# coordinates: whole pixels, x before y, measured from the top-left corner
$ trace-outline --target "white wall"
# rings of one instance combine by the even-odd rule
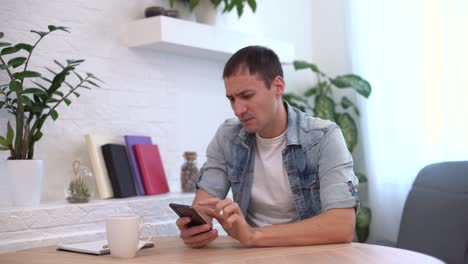
[[[221,77],[224,62],[140,49],[129,49],[124,46],[121,34],[125,23],[143,17],[143,8],[153,5],[167,5],[167,1],[94,0],[76,0],[72,1],[54,0],[45,1],[33,0],[1,0],[0,19],[0,31],[4,32],[7,39],[13,42],[34,40],[35,35],[27,32],[32,29],[44,31],[49,24],[71,27],[71,34],[59,32],[48,37],[38,49],[32,65],[45,74],[41,66],[53,66],[53,59],[63,60],[69,58],[86,59],[80,70],[92,72],[106,82],[101,89],[81,91],[82,96],[74,101],[70,107],[61,107],[58,111],[60,115],[56,122],[48,121],[44,131],[44,138],[37,144],[35,158],[46,160],[46,171],[43,200],[63,200],[63,190],[72,172],[72,161],[78,159],[89,166],[89,162],[83,136],[88,133],[110,132],[120,136],[127,134],[143,134],[152,136],[154,142],[159,144],[164,164],[172,191],[179,191],[179,168],[183,161],[182,156],[183,150],[196,150],[199,154],[198,165],[203,164],[205,147],[223,119],[233,116],[224,95],[224,89]],[[219,25],[272,38],[289,41],[295,44],[297,58],[315,62],[331,73],[341,73],[348,68],[343,29],[343,0],[325,1],[291,0],[284,7],[284,0],[259,0],[257,13],[253,15],[248,9],[239,21],[234,13],[224,17]],[[313,80],[308,72],[294,72],[291,65],[284,67],[288,89],[305,89]],[[5,130],[7,113],[1,112],[0,134]],[[5,82],[5,76],[0,75],[0,81]],[[8,157],[4,151],[1,158]]]

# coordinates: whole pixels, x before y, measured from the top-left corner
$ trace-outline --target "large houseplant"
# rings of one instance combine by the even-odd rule
[[[343,133],[348,149],[352,154],[358,141],[358,127],[354,118],[359,116],[359,108],[346,96],[339,96],[338,90],[348,88],[367,98],[369,97],[372,89],[370,84],[359,76],[354,74],[343,75],[332,78],[323,73],[316,65],[303,61],[294,61],[293,64],[296,70],[309,69],[316,75],[316,84],[302,93],[286,93],[283,98],[294,106],[317,117],[333,121],[339,125]],[[371,214],[370,208],[366,207],[361,207],[358,213],[356,221],[356,230],[359,242],[364,242],[368,237]],[[367,183],[367,177],[362,173],[355,172],[361,184]]]
[[[7,171],[14,182],[20,178],[12,169],[13,167],[26,168],[32,163],[14,162],[20,160],[33,160],[34,156],[35,144],[43,137],[42,128],[46,121],[50,118],[57,121],[58,115],[58,107],[62,104],[70,105],[72,97],[79,97],[77,90],[82,88],[89,89],[100,86],[96,83],[99,79],[91,73],[81,74],[75,70],[84,60],[66,60],[62,62],[54,60],[58,70],[46,67],[47,74],[42,74],[37,71],[28,68],[32,55],[41,41],[50,34],[57,31],[69,32],[67,27],[49,25],[47,31],[30,31],[39,36],[34,44],[21,43],[13,44],[3,41],[4,33],[0,31],[0,111],[11,114],[12,123],[7,116],[7,130],[5,136],[0,136],[0,150],[9,151]],[[22,173],[24,175],[43,170],[42,160],[36,167],[32,167],[27,171]],[[37,177],[29,181],[37,182]],[[33,201],[32,204],[38,204],[38,201]],[[24,189],[24,186],[17,189]],[[37,189],[34,194],[37,196]],[[25,184],[29,186],[35,184]],[[71,77],[75,80],[70,81]]]

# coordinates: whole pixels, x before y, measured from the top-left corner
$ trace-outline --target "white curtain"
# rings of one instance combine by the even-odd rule
[[[369,203],[372,209],[373,219],[371,226],[370,242],[381,240],[396,241],[401,215],[406,197],[416,175],[421,168],[430,163],[454,160],[468,160],[468,0],[386,0],[374,1],[356,0],[346,2],[349,51],[351,57],[352,71],[369,80],[373,87],[373,91],[369,100],[361,100],[363,114],[361,121],[366,168],[369,179]]]

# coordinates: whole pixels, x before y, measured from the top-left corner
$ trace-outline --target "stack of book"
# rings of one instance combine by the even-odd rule
[[[126,135],[123,139],[110,135],[87,134],[85,137],[89,155],[94,174],[95,174],[97,190],[101,199],[130,197],[135,196],[160,194],[169,192],[169,189],[159,150],[157,145],[152,143],[151,137],[145,136]]]

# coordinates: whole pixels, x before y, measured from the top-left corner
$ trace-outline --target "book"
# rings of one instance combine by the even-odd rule
[[[117,137],[113,135],[105,134],[87,134],[85,138],[89,156],[96,181],[96,185],[100,199],[113,198],[113,192],[111,184],[105,165],[101,149],[102,145],[110,143],[120,143]]]
[[[157,145],[153,144],[134,144],[134,149],[139,168],[143,181],[144,188],[147,195],[152,195],[165,193],[169,192],[169,188],[166,177],[161,158],[159,150]]]
[[[137,195],[136,190],[131,172],[126,149],[124,145],[116,144],[106,144],[101,147],[102,149],[103,156],[115,198],[120,198],[136,196]]]
[[[94,241],[78,243],[68,244],[61,244],[57,245],[57,250],[64,251],[80,253],[95,255],[106,255],[110,254],[110,250],[107,244],[107,240],[101,240],[99,241]],[[142,246],[142,249],[147,248],[151,248],[155,246],[154,242],[150,241],[145,244],[144,245],[145,241],[141,240],[139,245]]]
[[[145,195],[145,192],[142,179],[140,174],[138,165],[133,148],[134,144],[152,144],[152,142],[151,137],[147,136],[143,136],[125,135],[124,137],[127,146],[127,150],[130,167],[138,195]]]

